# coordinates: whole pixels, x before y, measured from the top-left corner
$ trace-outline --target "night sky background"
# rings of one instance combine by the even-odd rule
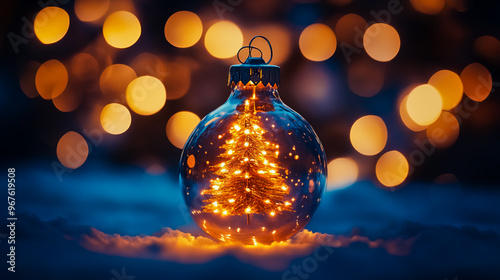
[[[494,1],[447,0],[435,15],[420,11],[409,1],[401,1],[402,12],[391,16],[389,24],[397,29],[402,45],[396,57],[388,62],[376,62],[367,75],[367,79],[379,71],[383,72],[383,84],[371,98],[354,93],[347,80],[351,62],[371,60],[365,51],[353,55],[349,63],[338,44],[334,55],[320,63],[307,59],[299,47],[299,38],[303,29],[314,23],[324,23],[335,31],[336,24],[343,15],[354,13],[368,21],[377,21],[371,12],[387,9],[388,1],[332,0],[328,1],[298,0],[185,1],[111,0],[110,9],[132,11],[140,21],[142,30],[139,40],[130,48],[117,49],[107,45],[102,33],[102,24],[106,16],[91,23],[78,20],[73,1],[53,1],[70,15],[70,25],[66,36],[54,44],[43,44],[35,37],[29,38],[16,49],[8,38],[11,33],[21,34],[27,19],[30,23],[43,6],[36,1],[4,1],[0,13],[0,65],[1,167],[7,179],[7,168],[16,168],[16,273],[7,272],[6,260],[8,231],[0,226],[0,254],[2,279],[377,279],[500,279],[500,186],[498,178],[500,151],[497,145],[500,134],[500,79],[500,31],[498,4]],[[358,170],[353,183],[339,187],[331,180],[318,209],[305,231],[281,246],[249,248],[241,245],[218,245],[192,222],[180,192],[178,163],[182,150],[172,144],[166,133],[167,121],[178,111],[190,111],[202,118],[225,102],[230,92],[226,82],[229,66],[238,62],[234,56],[228,59],[215,58],[206,49],[203,41],[208,27],[221,20],[231,21],[241,28],[245,44],[260,30],[271,24],[280,26],[287,40],[272,43],[275,51],[286,50],[278,64],[281,68],[280,94],[283,101],[309,121],[323,144],[329,162],[335,158],[348,157],[356,161]],[[466,116],[452,109],[460,124],[458,139],[445,148],[416,144],[426,139],[426,131],[413,132],[400,119],[399,106],[402,92],[411,85],[424,84],[437,70],[448,69],[458,74],[472,62],[482,63],[492,75],[491,94],[483,102],[476,102],[464,95],[459,106],[475,106]],[[139,77],[144,66],[161,67],[167,73],[162,81],[169,92],[180,92],[177,99],[169,99],[158,113],[147,117],[132,113],[132,124],[125,133],[118,135],[105,134],[99,123],[99,111],[108,103],[99,86],[99,75],[107,66],[118,63],[132,66]],[[61,61],[70,71],[67,89],[78,96],[76,106],[67,110],[37,95],[33,78],[26,87],[25,78],[35,75],[27,70],[53,58]],[[351,144],[349,135],[352,124],[364,115],[377,115],[384,120],[388,133],[387,145],[378,156],[361,155]],[[176,48],[166,40],[164,33],[165,22],[173,13],[184,10],[196,13],[203,23],[203,36],[193,47]],[[56,152],[59,140],[68,130],[83,134],[89,147],[88,157],[80,167],[56,172],[53,166],[61,166]],[[391,150],[399,150],[410,162],[410,173],[402,184],[388,188],[376,179],[375,165],[381,154]],[[72,58],[82,52],[91,53],[97,62],[95,74],[84,82],[74,77]],[[0,205],[0,221],[7,224],[7,186],[5,182]],[[418,165],[409,157],[414,150],[431,150]],[[142,64],[134,59],[145,52],[156,58]],[[99,142],[84,131],[98,131]],[[171,65],[183,66],[184,76]],[[220,1],[229,9],[220,14]],[[304,274],[293,272],[298,266]]]

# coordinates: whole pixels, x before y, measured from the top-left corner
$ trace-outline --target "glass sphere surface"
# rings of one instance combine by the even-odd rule
[[[321,143],[311,126],[298,114],[282,102],[275,87],[250,82],[245,86],[241,82],[232,86],[231,96],[224,104],[206,116],[194,130],[185,144],[180,161],[180,179],[184,198],[191,216],[197,225],[212,237],[224,241],[248,244],[269,244],[273,242],[286,240],[304,228],[319,205],[326,183],[326,156]]]

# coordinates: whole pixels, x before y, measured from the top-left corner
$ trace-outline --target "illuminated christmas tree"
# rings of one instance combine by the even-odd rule
[[[225,151],[219,156],[225,160],[213,167],[218,178],[211,180],[210,188],[201,193],[210,197],[204,201],[203,211],[225,215],[247,215],[247,224],[250,224],[250,214],[268,214],[273,216],[282,211],[292,211],[291,204],[283,198],[290,192],[288,188],[280,174],[280,168],[277,163],[279,152],[279,146],[267,141],[263,135],[267,132],[259,126],[260,118],[256,115],[255,100],[246,100],[243,111],[238,116],[234,124],[229,131],[231,137],[221,147]]]

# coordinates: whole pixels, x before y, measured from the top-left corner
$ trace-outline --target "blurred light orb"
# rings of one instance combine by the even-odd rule
[[[88,156],[89,152],[89,148],[87,143],[85,139],[78,133],[73,131],[69,131],[60,138],[58,142],[56,152],[58,158],[62,165],[66,167],[71,169],[75,169],[81,166],[86,160]]]
[[[165,36],[167,41],[174,46],[180,48],[187,48],[192,46],[198,42],[201,37],[203,29],[202,21],[195,13],[188,11],[179,11],[170,16],[165,25],[164,30]]]
[[[331,161],[328,165],[328,170],[327,191],[335,190],[344,188],[349,186],[356,182],[358,175],[359,171],[357,163],[351,158],[347,157],[343,157],[341,158],[337,158]]]
[[[239,27],[235,24],[229,21],[221,21],[212,25],[207,31],[205,35],[204,43],[207,50],[212,56],[222,59],[226,59],[235,56],[243,44],[243,36],[242,32]]]
[[[428,84],[424,84],[416,87],[410,93],[406,102],[408,115],[417,124],[422,126],[426,126],[432,124],[439,116],[441,112],[443,106],[443,102],[440,93],[432,86]]]
[[[36,61],[31,61],[24,67],[23,71],[20,76],[19,81],[20,87],[23,92],[27,97],[32,98],[39,96],[36,86],[35,82],[37,71],[41,65],[42,64]]]
[[[51,6],[43,9],[36,15],[33,28],[36,35],[39,40],[44,44],[52,44],[59,41],[64,37],[68,30],[70,21],[69,16],[66,11],[58,7]]]
[[[105,106],[102,110],[100,116],[100,122],[103,129],[107,132],[114,135],[118,135],[123,133],[128,130],[131,124],[131,115],[128,109],[124,106],[120,104],[116,103],[110,103]]]
[[[500,41],[496,38],[492,36],[486,35],[484,36],[478,37],[474,42],[474,48],[477,53],[486,59],[498,62],[500,59]]]
[[[439,14],[437,13],[441,12],[445,5],[445,0],[412,0],[411,3],[415,10],[425,14],[432,15]]]
[[[465,94],[472,100],[480,102],[485,100],[489,95],[492,89],[493,82],[491,74],[488,69],[479,63],[471,63],[462,70],[460,77],[462,81],[464,89]]]
[[[191,133],[198,124],[200,122],[200,118],[195,114],[191,112],[186,111],[182,111],[174,114],[169,120],[166,127],[166,133],[169,140],[176,148],[182,149],[185,143],[189,137]],[[194,167],[194,155],[191,161]]]
[[[84,22],[92,22],[96,21],[100,19],[105,15],[109,8],[110,4],[110,0],[75,0],[74,7],[75,13],[78,18],[79,19]]]
[[[130,82],[126,90],[126,101],[130,108],[136,113],[142,115],[151,115],[156,113],[164,107],[166,100],[166,91],[162,82],[157,78],[147,75],[145,76],[141,76]]]
[[[359,118],[352,126],[350,132],[350,140],[353,147],[360,153],[364,155],[370,156],[375,155],[382,151],[386,144],[388,136],[387,128],[384,122],[380,117],[373,115],[369,115]]]
[[[55,60],[50,60],[42,64],[37,71],[36,75],[35,80],[36,87],[40,96],[45,99],[51,99],[56,97],[60,95],[65,89],[67,85],[68,81],[68,73],[65,66],[59,61],[54,59]]]
[[[88,81],[94,79],[98,75],[99,67],[97,60],[89,53],[79,53],[72,58],[70,64],[70,71],[74,76],[83,81]]]
[[[167,69],[164,60],[158,56],[151,53],[145,52],[137,55],[132,61],[130,65],[138,76],[149,75],[153,76],[161,80],[168,76],[172,74]]]
[[[291,46],[291,36],[290,32],[287,27],[287,26],[279,24],[266,24],[250,29],[245,29],[244,36],[245,41],[250,41],[251,38],[257,34],[264,36],[272,43],[273,50],[273,54],[272,63],[276,65],[280,65],[286,61],[290,55],[292,47]],[[258,48],[263,52],[263,56],[266,61],[270,56],[270,52],[269,48],[267,44],[264,40],[256,40],[251,44]],[[241,52],[239,56],[243,57],[245,53]],[[258,51],[254,51],[252,55],[258,54]]]
[[[393,150],[385,153],[379,158],[376,164],[376,176],[380,183],[387,187],[394,187],[400,184],[407,178],[409,171],[409,165],[407,159],[399,151]]]
[[[367,28],[363,36],[363,44],[366,51],[369,56],[375,60],[385,62],[392,60],[398,53],[401,45],[400,37],[396,29],[388,24],[382,23],[376,23]]]
[[[69,112],[73,111],[79,107],[82,101],[83,97],[83,95],[81,89],[75,87],[73,88],[68,87],[58,96],[52,99],[53,104],[59,111],[64,112]]]
[[[317,23],[307,26],[302,32],[299,39],[299,47],[303,55],[308,59],[312,61],[323,61],[329,59],[334,53],[336,49],[337,45],[337,40],[335,34],[331,28],[324,24]]]
[[[399,109],[401,119],[406,127],[413,131],[417,132],[420,131],[425,130],[427,126],[424,126],[420,125],[413,121],[413,119],[409,116],[407,108],[408,108],[407,104],[408,96],[407,94],[402,100],[400,104]]]
[[[376,62],[366,59],[354,61],[348,66],[348,72],[347,72],[349,88],[356,94],[363,97],[370,97],[376,95],[382,88],[384,81],[385,72],[385,68],[381,66],[376,64]]]
[[[429,80],[428,84],[432,86],[437,89],[441,96],[443,102],[442,109],[444,110],[448,110],[452,109],[458,105],[462,98],[463,92],[463,87],[462,82],[459,76],[455,73],[451,71],[447,70],[440,70],[433,75]]]
[[[428,139],[435,147],[440,148],[447,148],[454,144],[458,138],[459,132],[459,123],[456,117],[452,114],[446,111],[443,111],[437,120],[426,129],[426,134]]]
[[[108,99],[109,101],[116,102],[125,102],[126,90],[130,82],[137,78],[136,72],[129,66],[122,64],[114,64],[109,66],[102,72],[100,77],[99,84],[101,91]]]
[[[127,11],[117,11],[108,16],[105,21],[103,27],[103,35],[106,41],[110,46],[121,49],[129,47],[136,43],[139,38],[141,34],[141,26],[139,21],[135,15]]]
[[[362,17],[356,14],[350,13],[341,17],[337,22],[335,28],[335,34],[339,42],[345,42],[352,45],[357,45],[361,44],[361,38],[355,38],[360,33],[356,32],[359,30],[362,32],[365,28],[367,24],[366,20]]]

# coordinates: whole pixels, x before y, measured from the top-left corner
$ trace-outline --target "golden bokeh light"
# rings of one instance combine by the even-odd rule
[[[308,59],[312,61],[322,61],[326,60],[332,56],[335,52],[337,45],[337,40],[335,34],[331,28],[324,24],[317,23],[307,26],[302,32],[299,39],[299,47],[303,55]]]
[[[347,187],[351,185],[357,181],[359,171],[357,163],[351,158],[347,157],[337,158],[331,161],[328,165],[328,174],[327,189],[328,191],[340,189]]]
[[[56,149],[57,156],[62,165],[68,168],[75,169],[81,166],[86,160],[88,156],[89,152],[89,148],[87,143],[85,139],[78,133],[73,131],[69,131],[60,138],[57,145],[57,151]]]
[[[194,167],[196,162],[195,157],[194,155],[190,155],[187,160],[187,164],[189,168],[193,168]]]
[[[189,137],[191,133],[198,124],[200,122],[200,118],[195,114],[191,112],[185,111],[181,111],[173,115],[169,120],[166,127],[166,133],[169,140],[176,148],[182,149],[185,143]],[[193,157],[193,167],[194,165],[194,155]]]
[[[52,101],[54,105],[59,111],[64,112],[70,112],[76,110],[80,105],[82,101],[83,97],[82,91],[80,89],[76,88],[70,88],[68,87],[60,95],[52,99]]]
[[[432,86],[428,84],[424,84],[416,87],[410,92],[406,101],[407,111],[410,118],[416,123],[422,126],[426,126],[432,124],[439,116],[441,112],[443,105],[442,101],[441,96],[437,90]]]
[[[411,3],[415,10],[416,10],[422,13],[432,15],[438,14],[444,8],[445,4],[445,0],[412,0]]]
[[[54,98],[58,96],[63,92],[67,85],[68,81],[68,74],[66,68],[62,63],[57,60],[49,60],[41,65],[36,73],[35,82],[38,93],[45,99],[50,99]]]
[[[273,52],[273,56],[271,64],[279,65],[283,63],[287,60],[290,55],[291,51],[291,35],[289,31],[286,26],[278,24],[266,24],[250,29],[246,29],[244,33],[244,41],[249,42],[253,36],[257,34],[261,35],[267,38],[272,44]],[[260,49],[263,53],[263,58],[267,61],[270,56],[270,51],[266,41],[259,39],[255,39],[252,45]],[[256,51],[251,53],[254,56],[260,54]],[[245,57],[243,50],[240,54],[241,57]]]
[[[130,108],[136,113],[142,115],[151,115],[156,113],[164,107],[166,100],[166,91],[162,82],[157,78],[147,75],[145,76],[141,76],[130,82],[126,90],[126,101]]]
[[[492,89],[492,85],[493,83],[491,74],[488,69],[481,64],[477,63],[471,63],[462,70],[460,77],[462,81],[464,89],[465,94],[472,100],[480,102],[486,99],[489,95]]]
[[[87,53],[79,53],[73,57],[70,63],[70,73],[79,79],[83,81],[88,81],[94,79],[98,74],[99,70],[99,66],[97,61],[91,54]]]
[[[127,48],[131,46],[136,43],[139,38],[141,34],[141,26],[139,21],[135,15],[129,12],[125,11],[117,11],[108,16],[105,21],[103,27],[103,35],[107,43],[113,47],[122,49],[123,48]]]
[[[107,132],[114,135],[118,135],[123,133],[128,130],[131,124],[131,115],[128,109],[124,106],[120,104],[116,103],[110,103],[105,106],[102,110],[100,116],[100,122],[103,129]]]
[[[350,13],[341,17],[337,22],[335,26],[335,34],[339,42],[345,42],[351,45],[359,44],[362,42],[356,42],[356,37],[358,34],[358,32],[362,32],[365,28],[367,24],[366,20],[362,17],[356,14]]]
[[[388,134],[386,126],[384,122],[380,117],[373,115],[368,115],[360,118],[352,125],[350,132],[350,140],[353,147],[361,154],[370,156],[377,154],[383,150],[387,142]]]
[[[370,97],[376,95],[382,88],[384,81],[385,71],[385,67],[374,61],[367,59],[362,59],[352,62],[348,67],[347,75],[348,77],[348,84],[350,89],[356,94],[360,96],[366,97]]]
[[[455,73],[451,71],[447,70],[442,70],[437,72],[430,78],[428,83],[432,86],[437,89],[441,96],[443,104],[441,109],[448,110],[452,109],[458,105],[462,98],[463,92],[463,87],[462,82],[459,76]]]
[[[43,9],[36,15],[33,26],[35,34],[40,41],[44,44],[52,44],[62,39],[68,31],[70,22],[69,16],[66,11],[58,7],[51,6]]]
[[[207,31],[205,35],[204,43],[207,50],[213,57],[224,59],[232,57],[236,55],[238,51],[243,45],[243,36],[242,32],[239,27],[235,24],[231,22],[227,21],[221,21],[212,25]]]
[[[437,120],[426,129],[427,138],[435,147],[440,148],[447,148],[454,144],[458,137],[459,133],[459,123],[456,117],[452,114],[446,111],[443,111]]]
[[[407,159],[399,151],[393,150],[385,153],[379,158],[376,164],[376,176],[380,183],[387,187],[394,187],[400,184],[407,178],[409,171],[409,165]]]
[[[119,102],[124,103],[125,101],[126,90],[129,83],[133,81],[137,76],[135,71],[130,67],[126,65],[122,64],[114,64],[107,67],[102,73],[100,77],[99,85],[102,93],[106,96],[109,101],[115,102]]]
[[[174,46],[180,48],[185,48],[190,47],[197,43],[201,37],[203,29],[202,21],[195,13],[188,11],[179,11],[170,16],[165,25],[164,31],[167,41]]]
[[[79,19],[84,22],[91,22],[96,21],[100,19],[105,15],[108,10],[110,6],[110,0],[75,0],[74,7],[75,13],[78,18]]]
[[[366,51],[369,56],[375,60],[385,62],[392,60],[398,53],[401,45],[400,37],[396,29],[388,24],[382,23],[376,23],[367,28],[363,36],[363,44]]]
[[[37,70],[38,70],[41,64],[42,63],[40,63],[36,61],[30,61],[24,68],[22,73],[21,74],[19,79],[20,87],[23,92],[27,97],[32,98],[39,96],[36,86],[35,82]]]
[[[407,108],[409,107],[407,105],[408,95],[405,95],[403,99],[402,99],[399,107],[399,111],[401,119],[405,125],[405,126],[411,130],[416,132],[424,130],[428,126],[424,126],[420,125],[413,121],[413,119],[409,116]]]

